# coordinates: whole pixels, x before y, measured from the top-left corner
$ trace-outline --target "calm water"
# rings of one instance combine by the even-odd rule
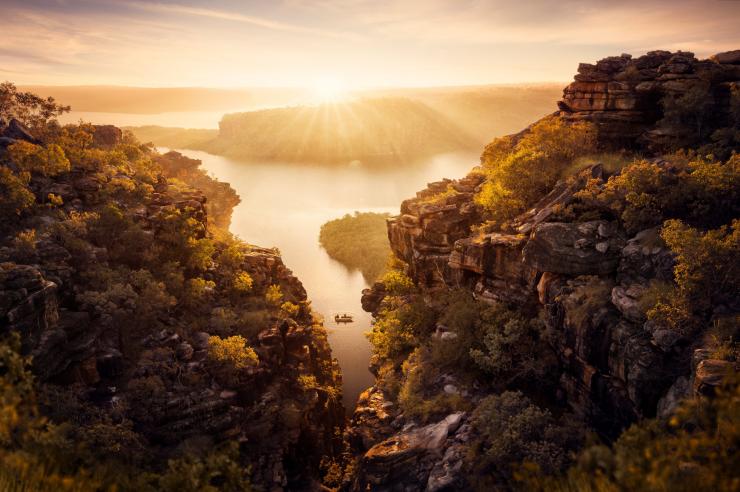
[[[476,162],[476,156],[468,154],[440,155],[413,169],[405,167],[377,172],[355,167],[310,167],[275,163],[267,164],[248,164],[198,151],[182,150],[183,155],[202,160],[203,168],[220,180],[230,183],[243,200],[234,211],[230,230],[249,243],[267,247],[279,247],[285,263],[303,283],[315,310],[324,316],[333,355],[338,359],[343,375],[345,407],[353,408],[360,393],[372,384],[373,378],[368,369],[370,346],[364,335],[370,328],[371,316],[360,308],[361,291],[368,286],[359,271],[351,271],[329,257],[318,243],[320,226],[327,221],[358,210],[397,213],[401,200],[412,196],[429,182],[445,177],[456,178],[464,176]],[[354,314],[355,323],[336,325],[333,314],[345,312]]]

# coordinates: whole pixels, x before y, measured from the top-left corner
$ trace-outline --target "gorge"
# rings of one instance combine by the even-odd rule
[[[0,487],[19,479],[47,491],[67,480],[80,490],[339,490],[352,491],[551,490],[732,490],[737,483],[737,397],[740,224],[740,50],[701,60],[686,52],[652,51],[641,57],[622,55],[583,65],[551,113],[515,134],[496,138],[484,148],[479,163],[468,153],[439,154],[416,167],[324,166],[277,162],[242,162],[196,150],[155,148],[112,125],[56,124],[64,108],[5,85],[0,127],[0,320],[4,337],[0,354],[0,392],[9,409],[0,422]],[[317,242],[321,224],[357,210],[399,214],[387,220],[388,239],[397,262],[373,285],[329,257]],[[349,311],[355,323],[337,326],[332,315]]]

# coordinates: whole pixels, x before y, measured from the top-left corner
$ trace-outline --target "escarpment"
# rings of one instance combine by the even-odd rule
[[[595,156],[582,159],[520,213],[507,220],[492,220],[481,198],[483,187],[504,167],[516,164],[523,150],[512,146],[533,128],[502,140],[509,150],[496,164],[485,162],[462,179],[437,181],[402,203],[399,215],[387,220],[388,234],[393,254],[405,264],[403,271],[413,283],[412,290],[400,292],[396,282],[379,283],[363,293],[363,308],[376,315],[376,354],[372,366],[378,382],[360,398],[347,435],[357,460],[349,490],[487,490],[512,487],[497,467],[486,469],[493,481],[482,481],[478,461],[490,459],[481,448],[480,429],[496,419],[480,417],[492,397],[500,406],[517,398],[501,390],[516,389],[559,413],[566,413],[582,428],[595,432],[609,444],[634,422],[670,416],[682,402],[711,395],[738,366],[736,355],[725,356],[709,341],[711,326],[736,326],[740,310],[736,261],[738,208],[732,204],[740,191],[736,154],[739,142],[725,136],[738,130],[740,115],[735,114],[740,76],[739,52],[728,52],[700,62],[690,53],[660,51],[636,58],[626,55],[580,65],[574,82],[566,87],[555,118],[568,123],[587,122],[595,127],[598,148],[628,153],[633,162],[615,167]],[[672,321],[680,310],[661,318],[661,297],[681,282],[688,258],[669,231],[682,220],[699,229],[698,238],[725,233],[731,253],[722,265],[725,292],[697,303],[692,322]],[[513,310],[530,320],[547,350],[527,353],[523,363],[510,356],[532,340],[523,336],[508,346],[519,318],[509,318],[481,336],[475,321],[464,323],[450,299],[461,291],[481,305]],[[434,319],[428,324],[396,314],[406,307],[419,317],[412,303],[422,301]],[[697,181],[709,164],[727,185],[720,188]],[[722,205],[702,207],[693,194],[702,186]],[[496,466],[522,459],[507,440],[508,452]],[[712,162],[712,157],[691,157],[696,152],[723,153],[725,161]],[[436,411],[413,399],[415,393],[440,404]],[[449,359],[462,344],[466,351],[450,364]],[[667,154],[680,140],[683,153]],[[465,366],[472,358],[479,367],[472,371]],[[516,424],[510,423],[505,432],[514,436]],[[695,296],[709,298],[710,286]],[[502,184],[494,192],[507,196]],[[502,453],[501,447],[492,447],[490,453]]]
[[[605,58],[595,64],[581,63],[574,81],[564,89],[563,98],[558,103],[559,115],[569,121],[591,121],[598,125],[601,142],[608,147],[615,148],[640,146],[659,151],[679,142],[683,145],[695,145],[704,141],[716,130],[730,126],[732,109],[731,96],[740,79],[740,62],[737,51],[721,53],[708,60],[699,60],[690,52],[652,51],[635,59],[627,54]],[[683,98],[683,102],[696,107],[675,108],[674,103]]]
[[[18,176],[31,200],[5,216],[0,251],[0,325],[3,336],[19,335],[23,354],[30,355],[42,412],[72,440],[78,465],[95,471],[97,484],[131,490],[159,489],[180,470],[202,470],[206,486],[255,487],[260,490],[298,490],[316,487],[321,459],[338,452],[344,419],[338,365],[332,356],[323,326],[315,320],[301,282],[287,269],[277,251],[247,244],[211,227],[212,213],[223,214],[215,223],[225,225],[238,198],[228,184],[215,182],[195,169],[198,163],[177,154],[156,155],[113,127],[69,126],[43,141],[15,119],[3,131],[0,166],[3,178]],[[66,158],[58,170],[35,168],[22,176],[23,156],[57,146]],[[196,186],[204,184],[216,206]],[[56,459],[50,446],[43,459]]]

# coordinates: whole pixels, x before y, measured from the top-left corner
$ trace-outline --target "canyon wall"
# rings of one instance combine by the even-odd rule
[[[400,215],[388,220],[388,235],[394,255],[407,264],[406,271],[431,307],[449,289],[464,288],[481,302],[510,304],[543,319],[558,361],[557,398],[586,425],[608,440],[616,438],[627,426],[643,418],[668,416],[683,397],[710,393],[732,362],[713,359],[700,341],[656,326],[647,317],[641,296],[654,281],[673,281],[674,254],[658,240],[658,227],[627,234],[620,220],[568,221],[561,213],[585,186],[603,187],[609,176],[597,160],[561,181],[529,210],[493,231],[482,227],[486,212],[473,200],[486,178],[479,168],[462,179],[437,181],[401,204]],[[580,64],[575,81],[565,88],[556,116],[568,121],[590,121],[597,126],[599,144],[606,149],[631,149],[653,156],[651,164],[670,170],[671,164],[656,154],[680,138],[689,146],[707,137],[696,134],[696,128],[668,122],[664,114],[666,96],[676,99],[709,94],[712,117],[703,133],[728,126],[733,109],[729,95],[740,79],[740,50],[718,55],[710,60],[699,61],[690,53],[656,51],[635,59],[628,55],[607,58],[594,64]],[[456,490],[466,487],[465,463],[466,444],[471,439],[470,414],[461,411],[438,422],[419,427],[399,409],[398,403],[376,385],[363,395],[350,424],[350,437],[360,462],[351,490]],[[363,308],[378,314],[386,293],[381,283],[363,293]],[[441,340],[458,337],[439,324],[433,336]]]

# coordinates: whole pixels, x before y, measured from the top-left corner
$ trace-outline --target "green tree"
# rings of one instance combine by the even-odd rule
[[[510,137],[497,140],[487,146],[482,155],[482,165],[487,178],[480,192],[476,197],[476,202],[487,210],[493,219],[499,223],[507,221],[523,211],[544,195],[553,187],[564,171],[575,158],[596,152],[596,131],[593,125],[585,122],[570,124],[557,117],[549,117],[541,120],[531,127],[524,136],[515,143]]]
[[[35,201],[35,196],[29,188],[30,177],[28,173],[24,173],[16,174],[8,168],[0,165],[0,216],[4,225],[6,221],[15,219],[32,206]]]
[[[0,84],[0,116],[7,118],[15,118],[34,129],[45,128],[49,121],[62,114],[69,111],[70,107],[57,104],[53,97],[43,98],[38,96],[30,92],[25,92],[19,91],[13,83],[7,81]]]

